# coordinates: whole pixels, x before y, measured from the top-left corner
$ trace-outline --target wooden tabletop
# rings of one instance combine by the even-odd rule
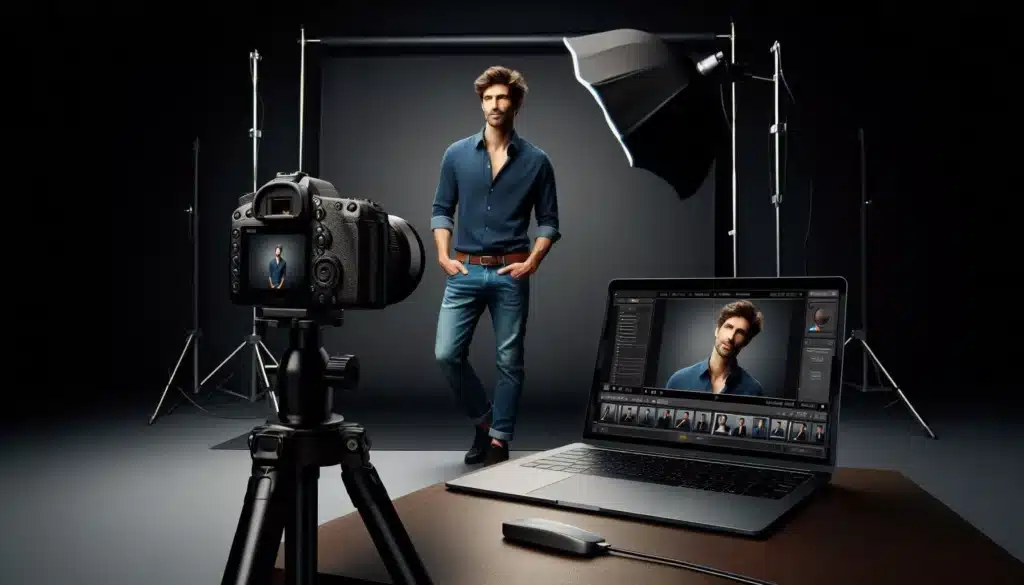
[[[613,546],[702,564],[784,585],[815,585],[895,583],[902,584],[977,583],[987,585],[1024,583],[1024,564],[899,472],[862,469],[841,469],[834,475],[832,484],[798,511],[779,531],[764,541],[592,515],[450,492],[440,483],[396,499],[395,507],[436,585],[592,585],[723,584],[731,581],[686,570],[615,556],[584,559],[557,556],[504,542],[501,523],[508,519],[538,517],[565,522],[602,535]],[[323,524],[318,531],[318,554],[321,583],[388,584],[392,583],[357,512]],[[283,546],[276,567],[283,568]]]

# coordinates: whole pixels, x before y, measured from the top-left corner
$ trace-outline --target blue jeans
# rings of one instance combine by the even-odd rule
[[[529,304],[529,277],[517,279],[507,274],[497,274],[499,268],[467,263],[468,274],[458,274],[448,277],[440,309],[435,344],[435,357],[465,413],[475,423],[490,423],[489,436],[506,441],[513,439],[517,411],[524,380],[524,342]],[[496,342],[496,361],[498,377],[493,397],[493,402],[489,402],[482,384],[468,360],[468,352],[476,326],[485,309],[490,313]]]

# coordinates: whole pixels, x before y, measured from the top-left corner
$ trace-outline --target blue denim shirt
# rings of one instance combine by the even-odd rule
[[[707,359],[690,366],[679,370],[670,377],[666,384],[666,389],[712,392],[712,384]],[[763,389],[759,381],[752,376],[737,364],[733,364],[727,378],[723,394],[754,396],[763,396]]]
[[[269,264],[269,272],[271,281],[274,286],[279,285],[286,272],[286,262],[282,257],[279,262],[272,259]]]
[[[523,251],[530,249],[529,229],[531,210],[535,214],[537,222],[536,236],[550,238],[553,243],[560,239],[555,178],[552,165],[546,153],[513,132],[508,145],[508,160],[493,181],[489,158],[482,131],[451,144],[442,157],[440,176],[432,208],[431,229],[444,228],[452,230],[454,248],[467,254],[490,254]]]

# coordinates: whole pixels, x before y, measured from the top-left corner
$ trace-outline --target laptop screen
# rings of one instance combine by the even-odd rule
[[[666,279],[613,281],[585,435],[596,439],[617,439],[822,461],[830,459],[831,431],[841,380],[846,284],[842,278],[737,279]]]

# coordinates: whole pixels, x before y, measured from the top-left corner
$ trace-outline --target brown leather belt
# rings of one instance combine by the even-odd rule
[[[523,262],[529,258],[529,252],[515,252],[502,255],[471,255],[457,251],[455,253],[455,259],[464,264],[476,264],[484,266],[503,266],[515,263]]]

